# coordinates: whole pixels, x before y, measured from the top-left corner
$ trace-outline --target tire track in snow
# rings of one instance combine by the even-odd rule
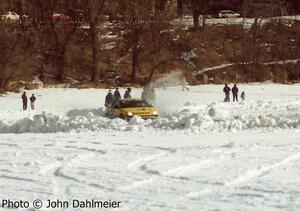
[[[94,156],[94,153],[92,152],[87,153],[78,155],[77,155],[66,160],[59,161],[53,162],[55,163],[48,164],[40,169],[39,173],[42,175],[53,174],[58,169],[68,165],[71,163],[78,162],[82,160],[88,159],[89,157]]]
[[[38,181],[32,179],[19,177],[14,176],[0,175],[0,178],[6,179],[13,180],[21,182],[29,182],[34,183]]]
[[[242,183],[249,181],[266,174],[270,172],[272,170],[280,167],[289,163],[300,159],[300,153],[295,153],[297,154],[292,155],[277,163],[270,165],[261,167],[261,168],[256,169],[247,171],[244,175],[240,176],[233,180],[226,183],[225,184],[226,187],[229,187],[236,186]]]
[[[206,159],[199,162],[190,164],[185,166],[181,166],[173,169],[171,169],[161,175],[166,176],[182,176],[187,173],[195,171],[199,168],[206,165],[209,165],[217,163],[221,161],[221,159],[219,160],[210,159]]]
[[[67,188],[68,187],[65,183],[60,183],[58,182],[58,178],[59,178],[73,182],[77,182],[81,183],[82,182],[75,177],[72,177],[64,173],[63,170],[65,168],[72,163],[73,164],[89,158],[95,155],[95,153],[93,152],[88,152],[90,153],[81,154],[77,155],[66,160],[58,161],[53,163],[49,165],[49,164],[42,168],[39,172],[39,174],[43,176],[47,176],[52,184],[52,190],[53,194],[55,197],[64,196]],[[64,193],[61,192],[62,188],[64,191]]]
[[[197,192],[191,192],[186,195],[189,198],[196,199],[202,195],[205,194],[209,194],[219,192],[226,190],[226,188],[233,188],[241,184],[252,180],[267,174],[271,171],[275,169],[295,161],[300,160],[300,153],[296,153],[296,154],[291,155],[279,162],[269,165],[258,168],[253,170],[249,170],[244,174],[240,176],[239,176],[234,179],[223,184],[223,187],[218,188],[214,189],[206,188],[204,190]]]
[[[138,159],[127,165],[127,168],[131,170],[135,170],[139,169],[139,168],[147,163],[157,159],[158,158],[162,157],[166,155],[167,154],[163,152],[161,153],[152,155],[144,157],[142,157]]]
[[[177,167],[177,168],[170,169],[164,172],[160,173],[159,172],[153,176],[147,179],[140,181],[133,182],[133,183],[127,186],[122,187],[118,190],[122,191],[126,191],[130,190],[149,184],[161,179],[162,175],[164,177],[177,176],[181,176],[187,173],[195,171],[204,166],[209,165],[215,164],[220,162],[224,159],[223,155],[222,153],[219,157],[219,159],[205,159],[198,162],[187,165]]]

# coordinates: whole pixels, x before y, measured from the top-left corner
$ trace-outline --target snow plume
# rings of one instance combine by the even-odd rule
[[[186,82],[186,80],[183,71],[179,69],[175,69],[175,70],[169,73],[164,75],[164,76],[153,82],[152,81],[152,86],[155,88],[162,88],[166,91],[168,87],[177,86],[185,86]],[[155,105],[160,111],[164,113],[168,112],[169,109],[170,111],[170,98],[172,102],[173,101],[176,101],[178,98],[178,96],[174,95],[168,95],[167,98],[160,98],[156,100]]]
[[[183,71],[179,69],[176,69],[170,73],[165,75],[159,79],[154,82],[153,83],[155,87],[161,87],[165,88],[169,86],[183,85],[181,84],[186,81]]]
[[[118,118],[114,119],[106,118],[102,112],[69,112],[69,115],[61,116],[50,113],[45,113],[37,114],[32,117],[27,117],[13,121],[5,122],[0,121],[0,133],[44,133],[67,132],[102,131],[108,130],[111,131],[139,131],[147,129],[162,130],[188,130],[192,132],[207,131],[214,131],[218,132],[227,131],[255,130],[293,129],[300,129],[300,101],[285,103],[254,101],[248,104],[242,103],[225,103],[221,102],[208,105],[198,105],[188,102],[180,109],[161,116],[161,118],[154,120],[144,120],[139,117],[134,117],[128,122]]]

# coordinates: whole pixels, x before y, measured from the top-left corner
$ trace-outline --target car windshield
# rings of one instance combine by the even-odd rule
[[[122,108],[137,107],[150,107],[150,106],[147,102],[143,101],[120,101],[120,107]]]

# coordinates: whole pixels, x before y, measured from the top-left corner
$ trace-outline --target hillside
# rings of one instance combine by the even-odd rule
[[[42,81],[45,86],[49,85],[66,84],[72,87],[90,87],[98,86],[103,87],[133,85],[142,85],[150,81],[154,81],[163,76],[173,71],[182,71],[190,85],[213,83],[231,83],[272,81],[283,83],[292,83],[300,80],[300,16],[290,16],[250,18],[204,18],[200,15],[200,29],[195,30],[192,16],[188,14],[178,18],[173,14],[175,9],[173,4],[168,6],[168,11],[150,16],[144,15],[140,17],[140,21],[134,24],[128,16],[112,18],[106,15],[99,16],[98,24],[95,29],[97,40],[97,45],[91,43],[91,25],[85,21],[77,22],[45,22],[46,26],[34,26],[30,18],[18,23],[1,20],[1,27],[6,30],[1,33],[1,46],[5,55],[1,65],[0,84],[3,90],[15,91],[22,86],[35,88],[38,84],[30,83],[34,80]],[[99,73],[99,79],[95,81],[93,77],[95,68]],[[95,47],[98,55],[94,57]]]

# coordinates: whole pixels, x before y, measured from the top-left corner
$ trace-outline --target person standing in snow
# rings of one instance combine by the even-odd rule
[[[118,89],[117,87],[114,93],[114,99],[117,100],[121,99],[121,95],[119,91],[119,87]]]
[[[30,98],[31,105],[31,109],[34,110],[35,109],[34,104],[36,100],[36,98],[33,93],[32,96]]]
[[[23,92],[22,97],[23,109],[24,111],[27,110],[27,104],[28,100],[26,94],[26,92]]]
[[[106,107],[113,103],[114,101],[114,97],[111,90],[109,90],[107,95],[106,96],[105,101],[105,105]]]
[[[237,101],[238,103],[238,91],[239,91],[235,83],[234,86],[232,89],[233,98],[233,102]]]
[[[225,100],[223,101],[227,102],[230,102],[230,90],[231,92],[230,86],[229,88],[227,84],[226,83],[224,89],[223,87],[223,91],[225,94]]]
[[[241,97],[242,101],[245,101],[245,94],[244,90],[241,94]]]
[[[130,87],[126,89],[128,90],[125,91],[124,98],[127,99],[125,98],[131,99],[132,98],[131,95],[131,88]]]

